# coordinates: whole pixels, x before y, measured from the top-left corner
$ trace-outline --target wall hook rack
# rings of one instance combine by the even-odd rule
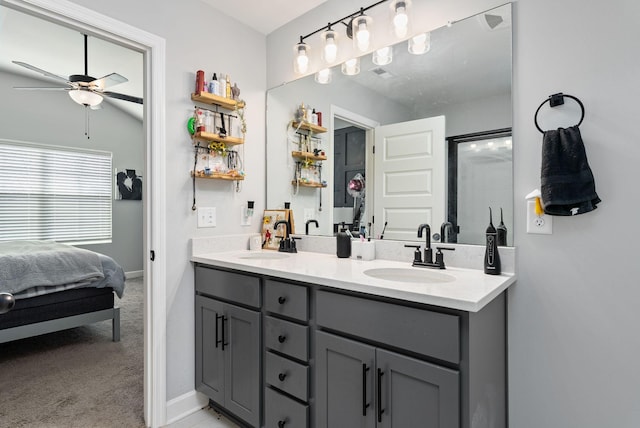
[[[545,133],[540,127],[538,123],[537,117],[540,110],[548,101],[551,108],[556,107],[564,104],[565,102],[564,98],[566,97],[572,99],[578,103],[581,109],[581,118],[577,125],[574,126],[579,126],[582,122],[584,118],[585,113],[585,109],[583,104],[577,97],[567,94],[563,94],[561,91],[560,93],[552,94],[540,104],[535,113],[534,118],[534,122],[537,129],[542,133]]]

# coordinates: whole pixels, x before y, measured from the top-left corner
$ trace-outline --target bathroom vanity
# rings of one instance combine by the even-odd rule
[[[287,428],[294,427],[334,428],[339,427],[506,427],[506,343],[505,290],[516,278],[511,275],[490,276],[475,270],[450,268],[443,272],[410,267],[409,263],[379,260],[365,262],[316,253],[283,254],[272,252],[236,251],[195,256],[196,358],[196,389],[208,397],[212,405],[251,427]],[[394,282],[391,277],[404,278]]]

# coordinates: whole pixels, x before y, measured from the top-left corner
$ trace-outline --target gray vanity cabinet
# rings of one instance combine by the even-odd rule
[[[459,379],[458,372],[396,353],[381,349],[355,341],[319,331],[316,335],[316,385],[317,391],[316,428],[330,428],[339,426],[376,428],[407,427],[444,428],[459,426]]]
[[[254,296],[259,296],[259,278],[235,274],[201,267],[196,267],[196,274],[196,324],[196,389],[206,395],[217,405],[254,427],[260,427],[261,356],[262,352],[261,335],[261,315],[259,311],[216,298],[234,299],[243,304],[255,305]],[[252,292],[243,296],[244,293],[237,294],[243,287]]]

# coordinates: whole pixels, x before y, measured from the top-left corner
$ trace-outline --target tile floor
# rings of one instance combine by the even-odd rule
[[[212,409],[208,407],[192,414],[185,418],[166,426],[166,428],[240,428],[236,424],[232,422]]]

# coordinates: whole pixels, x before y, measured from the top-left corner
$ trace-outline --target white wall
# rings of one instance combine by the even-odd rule
[[[640,371],[635,368],[636,357],[640,352],[640,337],[637,333],[640,313],[635,306],[640,297],[639,277],[637,212],[640,208],[636,176],[626,171],[636,171],[640,155],[637,101],[640,97],[638,47],[640,4],[630,0],[588,1],[521,0],[514,3],[514,165],[515,235],[518,281],[509,291],[509,425],[518,428],[563,427],[598,428],[606,426],[628,428],[640,426]],[[599,195],[603,201],[595,212],[569,218],[554,218],[553,236],[525,234],[525,194],[539,186],[541,135],[533,125],[534,111],[548,95],[560,91],[580,97],[587,109],[581,129]],[[360,7],[356,1],[329,0],[314,13],[309,14],[271,34],[267,41],[269,55],[268,86],[292,79],[291,47],[300,34],[305,34]],[[415,20],[430,29],[501,4],[500,0],[414,0]],[[549,128],[572,125],[566,122],[548,123]]]
[[[90,140],[84,135],[85,125],[85,108],[74,103],[65,92],[19,91],[12,88],[15,86],[48,86],[40,80],[32,79],[12,73],[0,72],[0,100],[0,138],[31,142],[113,152],[113,168],[133,168],[144,178],[143,144],[144,140],[142,123],[106,101],[102,110],[90,112]],[[111,244],[101,244],[85,245],[81,247],[108,255],[118,262],[126,272],[142,270],[143,226],[142,201],[113,201],[112,218],[113,235]]]
[[[197,0],[170,2],[113,0],[108,2],[96,2],[89,0],[73,0],[78,4],[142,29],[166,39],[166,121],[166,163],[168,208],[166,238],[168,254],[167,280],[167,401],[193,390],[195,374],[194,349],[194,288],[193,267],[189,260],[189,239],[195,237],[258,232],[260,223],[260,216],[255,216],[251,227],[240,227],[240,212],[249,200],[255,200],[255,213],[261,213],[264,208],[264,158],[266,66],[265,36],[249,29],[202,2]],[[241,90],[241,97],[247,104],[245,111],[248,131],[246,138],[244,164],[247,175],[240,193],[235,193],[233,183],[204,180],[197,182],[197,206],[217,207],[217,228],[197,229],[196,213],[191,210],[192,202],[191,180],[189,175],[193,162],[192,144],[186,129],[186,121],[192,113],[194,104],[189,97],[194,88],[195,71],[203,69],[208,79],[214,71],[228,74]]]

